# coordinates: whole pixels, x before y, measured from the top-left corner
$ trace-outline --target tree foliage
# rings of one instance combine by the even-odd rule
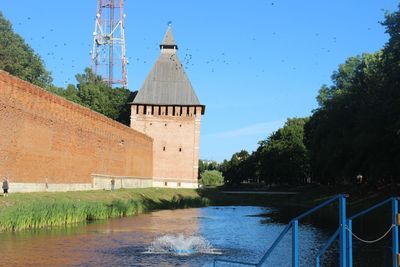
[[[219,165],[216,161],[210,160],[202,160],[200,159],[198,163],[198,179],[200,179],[202,173],[203,173],[208,170],[217,170],[219,169]]]
[[[245,181],[250,181],[254,178],[254,174],[255,168],[253,155],[250,155],[246,150],[242,150],[232,155],[231,159],[229,161],[225,160],[220,166],[220,170],[223,174],[225,178],[225,182],[228,184],[232,184],[237,185]]]
[[[221,172],[216,170],[205,170],[201,175],[201,181],[200,179],[201,184],[209,186],[215,186],[222,185],[224,182],[224,178]]]
[[[349,58],[332,76],[333,86],[322,86],[317,99],[320,107],[315,110],[305,127],[306,143],[310,156],[313,176],[320,182],[325,183],[353,182],[358,173],[362,173],[366,179],[373,183],[386,183],[400,180],[400,39],[400,11],[387,15],[383,24],[390,37],[388,42],[381,51],[371,54],[366,54]]]
[[[24,40],[22,37],[13,31],[11,23],[5,18],[0,11],[0,69],[29,82],[39,86],[45,88],[51,85],[52,79],[50,73],[45,68],[42,60]]]
[[[261,141],[257,152],[259,164],[260,175],[265,182],[269,184],[283,184],[296,184],[305,182],[309,175],[309,166],[308,153],[304,143],[304,125],[308,118],[294,118],[292,119],[288,119],[284,126],[271,135],[268,139]]]
[[[287,120],[284,126],[272,134],[265,140],[259,142],[259,146],[257,150],[251,154],[244,150],[234,154],[229,161],[225,160],[220,166],[220,169],[224,175],[226,183],[238,185],[244,182],[252,182],[270,184],[296,184],[305,183],[310,175],[310,169],[308,156],[308,152],[304,144],[304,128],[307,118],[293,118]]]
[[[127,103],[133,99],[134,93],[124,88],[113,88],[101,80],[101,77],[94,74],[90,68],[86,68],[84,73],[75,75],[78,83],[76,86],[72,85],[68,85],[66,89],[51,87],[49,90],[72,101],[89,108],[106,116],[127,125],[130,123],[129,119],[130,111]]]

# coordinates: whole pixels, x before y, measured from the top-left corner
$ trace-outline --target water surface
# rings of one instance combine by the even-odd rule
[[[2,264],[9,266],[211,266],[215,257],[227,259],[254,262],[258,262],[269,246],[286,226],[275,222],[260,214],[267,214],[272,210],[261,207],[231,207],[212,207],[192,209],[160,211],[132,217],[115,219],[66,228],[51,229],[16,233],[0,233],[0,253],[2,257]],[[189,237],[196,236],[206,240],[219,255],[211,253],[193,253],[180,255],[179,253],[148,253],[153,242],[164,235]],[[313,266],[317,251],[327,239],[327,235],[324,231],[308,225],[300,225],[300,260],[302,266]],[[289,232],[266,265],[271,266],[290,266],[291,248],[291,236]],[[324,260],[327,264],[334,254],[330,253]]]

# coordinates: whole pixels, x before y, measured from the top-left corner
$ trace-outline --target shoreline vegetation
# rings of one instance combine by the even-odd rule
[[[136,215],[157,210],[197,207],[205,206],[209,204],[208,199],[201,197],[195,190],[189,189],[168,189],[146,188],[144,189],[126,189],[116,190],[112,192],[104,190],[94,191],[58,192],[18,193],[10,194],[9,197],[0,198],[0,232],[11,231],[18,231],[28,229],[36,229],[56,226],[60,226],[83,222],[88,222],[96,220]]]
[[[389,186],[378,190],[367,185],[356,187],[351,186],[331,187],[320,185],[309,185],[294,187],[277,187],[267,190],[263,190],[259,187],[237,188],[229,188],[225,187],[197,189],[164,189],[156,188],[134,189],[122,189],[111,192],[106,190],[92,191],[59,192],[15,193],[6,198],[0,197],[0,232],[28,230],[68,225],[97,220],[130,216],[165,209],[196,208],[196,207],[240,205],[263,206],[275,208],[275,212],[264,215],[285,223],[306,210],[331,197],[340,193],[348,194],[348,214],[352,214],[390,196],[399,195],[399,188],[395,186]],[[326,227],[334,227],[337,223],[337,207],[332,205],[309,218],[304,222]],[[297,192],[297,194],[277,194],[267,195],[250,193],[257,190],[264,191]],[[387,211],[384,209],[372,215],[371,220],[380,221]],[[222,191],[241,191],[241,194],[226,194]],[[249,194],[242,194],[248,189]]]

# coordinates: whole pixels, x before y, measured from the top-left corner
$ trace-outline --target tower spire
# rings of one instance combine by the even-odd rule
[[[175,42],[172,31],[172,24],[170,21],[168,24],[168,27],[163,39],[160,45],[160,49],[162,50],[166,49],[170,49],[177,50],[178,48],[177,44]]]

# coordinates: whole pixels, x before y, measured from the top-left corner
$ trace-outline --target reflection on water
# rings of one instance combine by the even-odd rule
[[[268,247],[279,234],[284,225],[274,223],[269,221],[265,224],[265,218],[253,215],[269,213],[269,209],[258,207],[209,207],[205,208],[168,211],[161,211],[133,217],[116,219],[62,229],[42,230],[33,232],[7,233],[0,234],[0,255],[2,255],[2,264],[9,266],[211,266],[215,257],[256,262],[260,259]],[[198,246],[201,242],[223,254],[217,255],[203,253],[195,253],[188,256],[177,253],[147,253],[152,244],[159,240],[166,241],[165,236],[177,238],[174,242],[193,242]],[[300,257],[302,266],[310,266],[314,264],[314,258],[317,252],[327,237],[323,232],[310,226],[301,226],[299,239],[301,243]],[[291,241],[289,233],[268,262],[268,266],[290,266]],[[199,237],[190,240],[189,237]]]

